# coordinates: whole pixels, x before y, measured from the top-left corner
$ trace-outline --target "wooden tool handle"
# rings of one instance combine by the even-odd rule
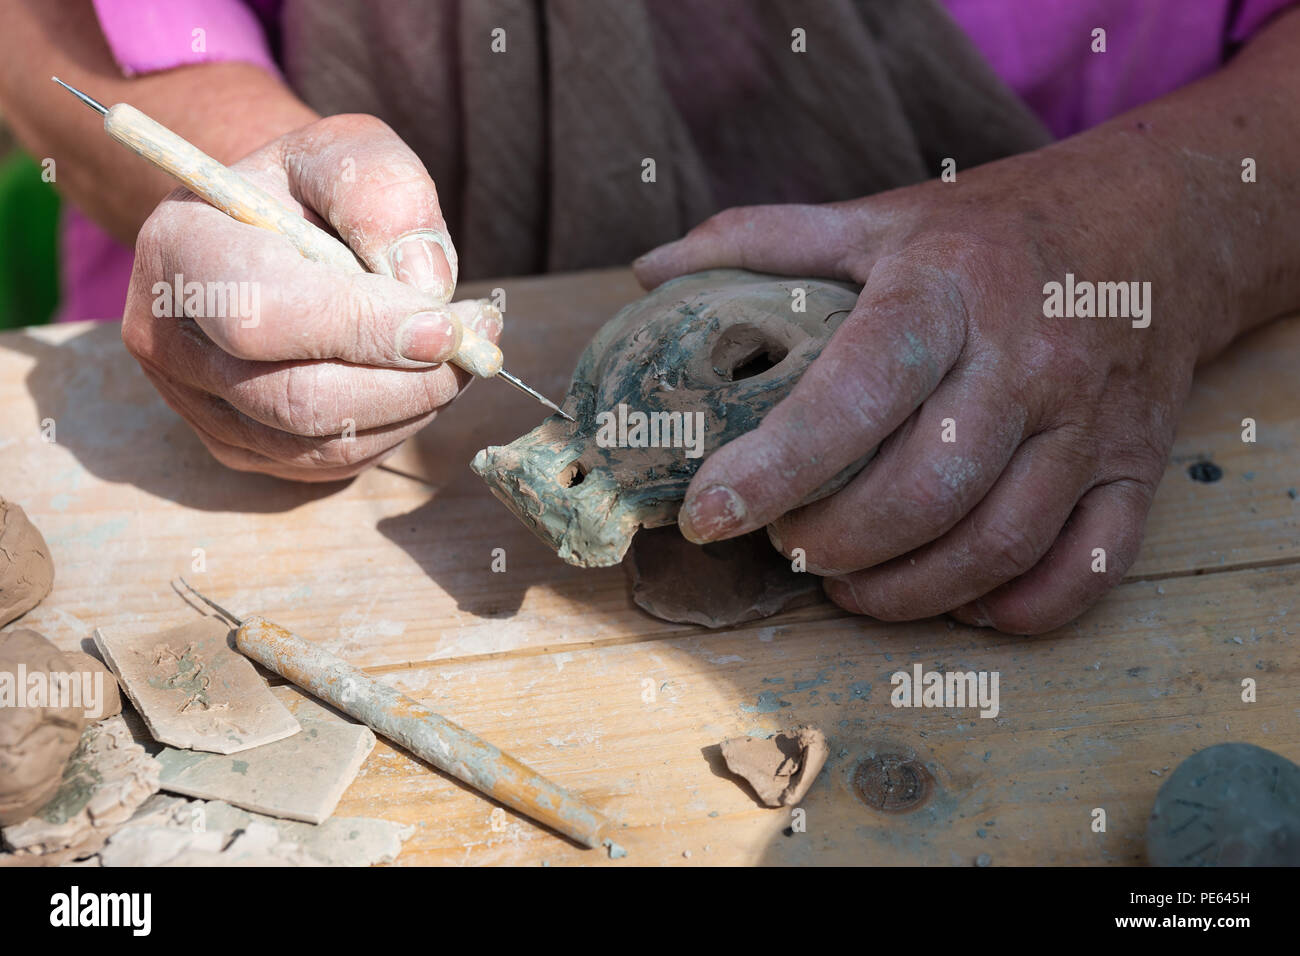
[[[366,272],[366,268],[346,245],[286,207],[272,195],[240,176],[184,139],[128,104],[118,103],[107,110],[103,125],[109,136],[186,185],[189,189],[236,220],[284,235],[304,257],[351,274]],[[450,361],[477,377],[491,378],[501,370],[503,359],[498,347],[464,326],[460,348]]]
[[[304,257],[350,273],[367,271],[354,254],[342,243],[286,207],[266,191],[249,182],[178,135],[129,105],[115,104],[104,117],[104,128],[111,137],[183,183],[195,193],[239,221],[284,235]]]
[[[251,616],[236,630],[237,649],[304,690],[366,724],[369,728],[492,798],[591,848],[601,846],[612,826],[606,818],[575,795],[546,778],[503,751],[386,684],[380,682],[318,646],[261,617]]]

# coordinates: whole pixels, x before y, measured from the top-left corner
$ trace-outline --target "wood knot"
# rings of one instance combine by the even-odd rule
[[[934,779],[927,769],[915,759],[896,753],[886,753],[865,758],[856,767],[852,776],[852,786],[859,799],[871,809],[886,813],[906,813],[920,808],[930,799],[935,789]]]

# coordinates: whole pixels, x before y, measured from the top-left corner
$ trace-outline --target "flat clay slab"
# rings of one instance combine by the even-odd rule
[[[152,633],[122,628],[99,628],[94,635],[95,643],[143,718],[154,739],[177,748],[223,754],[237,753],[287,738],[299,732],[301,726],[271,692],[250,661],[234,650],[229,641],[230,627],[222,620],[209,616],[170,630]]]
[[[259,813],[318,824],[329,817],[376,743],[374,734],[366,727],[338,720],[301,719],[302,733],[234,755],[219,755],[166,748],[157,757],[162,769],[160,787],[168,792],[221,801]]]

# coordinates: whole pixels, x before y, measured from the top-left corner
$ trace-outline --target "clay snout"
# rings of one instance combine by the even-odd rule
[[[611,470],[597,459],[600,449],[580,435],[561,436],[555,433],[565,425],[555,417],[507,446],[491,446],[478,452],[470,467],[487,482],[493,493],[568,563],[592,567],[619,563],[640,523],[624,503],[619,484]]]

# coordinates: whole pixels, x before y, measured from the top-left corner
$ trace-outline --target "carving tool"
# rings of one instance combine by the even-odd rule
[[[304,257],[352,274],[367,271],[364,266],[346,245],[281,204],[276,198],[211,157],[175,133],[129,105],[121,103],[108,107],[56,77],[51,79],[104,117],[104,128],[109,136],[173,177],[215,207],[239,221],[284,235]],[[571,422],[575,420],[547,398],[504,369],[501,351],[491,342],[464,326],[460,348],[450,361],[471,374],[485,378],[499,377]]]
[[[569,837],[588,848],[615,846],[608,836],[609,820],[577,797],[499,749],[408,696],[372,678],[359,669],[265,618],[254,615],[241,619],[194,589],[181,577],[182,585],[237,628],[235,639],[238,650],[318,698],[366,724],[371,729],[493,799]]]

